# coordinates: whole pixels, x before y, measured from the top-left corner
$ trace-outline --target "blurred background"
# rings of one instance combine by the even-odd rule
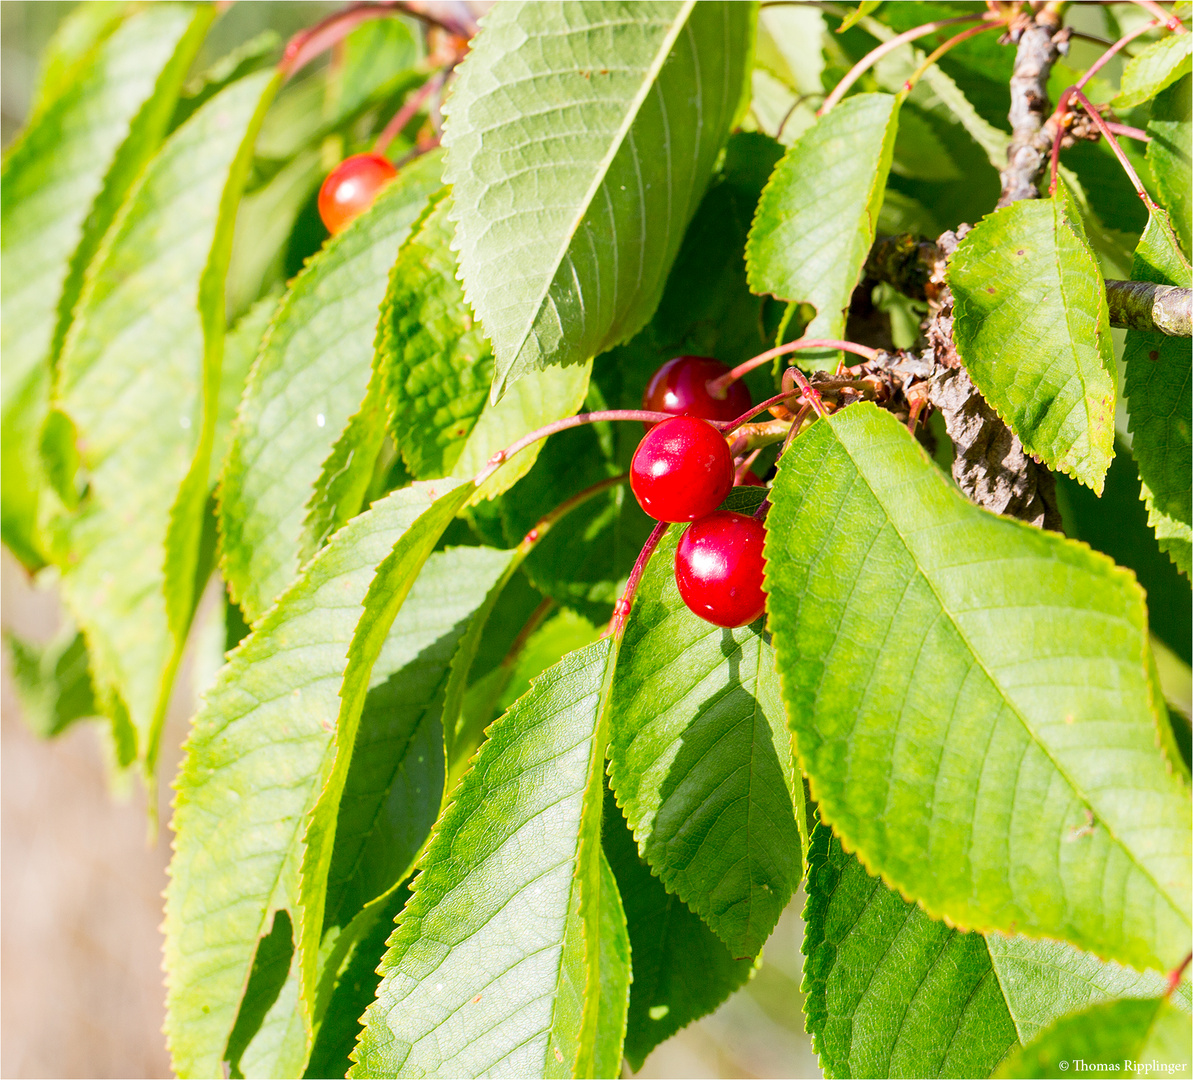
[[[168,781],[177,766],[196,695],[213,672],[196,670],[188,659],[179,678],[163,743],[159,792],[112,781],[102,742],[91,723],[77,723],[52,741],[35,736],[26,725],[13,686],[10,653],[5,649],[0,710],[0,1072],[3,1077],[162,1077],[171,1075],[161,1029],[164,1013],[159,925],[170,850]],[[803,896],[798,895],[779,923],[753,981],[718,1010],[656,1049],[639,1077],[820,1077],[803,1021],[800,984]],[[73,3],[0,0],[0,137],[6,147],[21,129],[35,85],[40,52]],[[0,553],[0,620],[5,630],[38,644],[51,640],[61,616],[51,577],[33,582],[5,550]],[[284,37],[319,18],[331,4],[259,2],[235,4],[218,22],[199,65],[227,44],[271,27]],[[152,834],[147,810],[152,800],[162,827]],[[205,633],[202,612],[191,637]]]

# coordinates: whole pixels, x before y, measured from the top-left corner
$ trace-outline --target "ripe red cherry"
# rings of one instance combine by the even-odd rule
[[[766,483],[751,470],[747,470],[740,479],[735,479],[735,486],[752,486],[767,487]]]
[[[337,234],[350,222],[371,206],[380,188],[396,174],[396,169],[385,157],[365,152],[346,158],[328,175],[321,188],[318,198],[318,209],[325,226],[332,235]]]
[[[661,366],[651,379],[644,394],[643,407],[648,410],[696,417],[717,421],[731,420],[745,413],[752,405],[751,395],[742,381],[735,381],[725,390],[723,398],[714,396],[707,387],[710,382],[726,374],[731,369],[712,358],[684,355],[676,357]]]
[[[679,416],[658,423],[645,434],[634,454],[630,469],[631,486],[640,505],[647,514],[659,521],[674,522],[694,521],[715,509],[733,487],[734,471],[733,460],[724,438],[710,423],[693,417]]]
[[[718,511],[701,518],[688,527],[678,545],[675,558],[675,575],[680,594],[688,608],[703,619],[718,626],[732,628],[751,623],[763,614],[766,598],[763,589],[765,527],[759,520],[735,512]]]

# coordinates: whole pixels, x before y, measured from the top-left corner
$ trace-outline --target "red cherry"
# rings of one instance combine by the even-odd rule
[[[751,470],[747,470],[740,479],[735,479],[735,486],[752,486],[767,487],[766,483],[761,479]]]
[[[643,407],[648,410],[696,417],[717,421],[731,420],[747,412],[752,404],[752,398],[745,384],[739,380],[730,384],[721,397],[714,396],[707,387],[710,382],[728,373],[729,368],[712,358],[685,355],[676,357],[661,366],[651,379],[644,394]]]
[[[759,520],[735,512],[718,511],[701,518],[688,527],[678,545],[675,558],[675,575],[680,594],[689,609],[703,619],[718,626],[732,628],[749,624],[763,614],[766,596],[763,590],[765,527]]]
[[[704,420],[685,416],[678,416],[659,423],[646,433],[636,449],[630,468],[631,486],[640,505],[647,514],[659,521],[674,522],[693,521],[707,514],[718,506],[733,487],[734,469],[732,457],[724,438],[718,430]]]
[[[319,213],[328,231],[334,235],[371,206],[380,188],[396,174],[396,169],[385,157],[365,152],[346,158],[328,175],[321,188],[318,198]]]

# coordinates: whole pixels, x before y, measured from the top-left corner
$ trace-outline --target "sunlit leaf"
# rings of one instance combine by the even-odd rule
[[[1112,103],[1116,109],[1126,109],[1140,104],[1154,97],[1178,79],[1190,72],[1191,57],[1193,53],[1193,36],[1186,32],[1179,34],[1171,34],[1147,45],[1134,55],[1125,66],[1121,78],[1121,90]]]
[[[930,912],[960,927],[1063,938],[1119,962],[1167,969],[1180,961],[1189,932],[1189,803],[1159,748],[1147,664],[1147,628],[1142,594],[1131,576],[1084,546],[978,509],[956,492],[892,415],[861,403],[813,425],[784,456],[772,492],[766,553],[769,617],[790,725],[822,816],[867,867]]]

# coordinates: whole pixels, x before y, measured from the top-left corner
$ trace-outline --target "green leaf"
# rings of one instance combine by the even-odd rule
[[[600,830],[607,699],[615,658],[616,643],[606,637],[565,658],[536,681],[529,693],[495,724],[436,830],[382,966],[382,982],[367,1015],[351,1075],[376,1077],[417,1074],[455,1076],[504,1075],[591,1076],[610,1055],[600,1032],[608,1016],[599,988],[613,973],[600,970],[603,951],[602,888],[611,886],[611,876],[602,873]]]
[[[303,829],[331,755],[332,735],[349,648],[374,571],[390,552],[396,538],[414,525],[431,506],[444,484],[419,484],[392,494],[337,533],[231,656],[195,720],[178,780],[173,825],[176,837],[166,901],[167,1037],[176,1072],[181,1076],[217,1076],[257,944],[280,909],[296,914]],[[297,978],[290,981],[295,1012]]]
[[[278,305],[278,296],[269,296],[259,301],[226,332],[221,365],[217,413],[208,480],[209,490],[216,484],[230,446],[235,418],[251,367],[260,349],[262,341]]]
[[[842,338],[846,311],[874,238],[883,192],[891,164],[899,113],[896,97],[885,94],[859,94],[845,100],[821,118],[787,152],[775,170],[759,202],[746,252],[749,284],[753,291],[813,305],[817,314],[804,330],[807,336]]]
[[[37,85],[30,114],[31,118],[35,118],[72,86],[95,49],[105,41],[129,15],[132,5],[125,0],[96,0],[96,2],[78,5],[62,19],[40,57]]]
[[[386,374],[388,424],[408,470],[420,480],[448,474],[459,459],[469,435],[484,410],[493,373],[492,349],[465,302],[450,244],[455,230],[448,218],[450,200],[440,200],[405,244],[394,268],[383,308],[377,361]]]
[[[1123,963],[1166,969],[1180,961],[1189,932],[1189,804],[1157,745],[1157,713],[1148,678],[1146,617],[1142,594],[1131,576],[1084,546],[975,508],[954,490],[894,416],[861,403],[813,425],[784,456],[773,489],[766,550],[769,617],[790,725],[822,816],[867,867],[932,914],[963,928],[996,929],[1061,938]]]
[[[428,154],[405,168],[373,205],[310,261],[283,299],[252,371],[235,426],[234,438],[221,486],[220,524],[224,543],[223,570],[232,592],[250,619],[258,618],[297,575],[304,510],[325,461],[367,389],[378,309],[396,253],[432,193],[440,187],[438,154]]]
[[[1006,1061],[996,1076],[1021,1078],[1067,1077],[1072,1069],[1093,1064],[1099,1076],[1128,1077],[1141,1075],[1134,1063],[1142,1063],[1147,1075],[1168,1075],[1170,1069],[1186,1073],[1190,1067],[1191,1020],[1188,1016],[1175,1008],[1162,996],[1139,1000],[1121,1000],[1096,1005],[1082,1013],[1061,1019],[1034,1042]]]
[[[948,263],[948,282],[954,296],[954,337],[958,352],[977,387],[1030,453],[1100,493],[1113,454],[1115,375],[1104,286],[1098,265],[1079,225],[1074,224],[1065,195],[1050,199],[1022,200],[987,215],[962,241]]]
[[[693,615],[680,599],[674,576],[674,555],[683,526],[670,528],[649,564],[637,592],[613,686],[610,782],[644,857],[665,884],[701,916],[737,958],[756,956],[802,877],[799,836],[794,811],[796,780],[773,655],[758,625],[725,631]],[[758,503],[757,492],[737,493],[725,504],[731,508]]]
[[[627,922],[633,965],[633,973],[624,1050],[633,1071],[639,1071],[650,1052],[681,1028],[716,1009],[732,992],[749,980],[754,964],[750,958],[735,959],[724,944],[684,902],[668,891],[641,858],[627,824],[610,793],[606,797],[603,833],[604,850],[615,875]]]
[[[982,935],[962,932],[934,919],[868,874],[827,827],[818,824],[811,837],[803,950],[806,1023],[826,1077],[986,1077],[1011,1050],[1018,1048],[1018,1039]]]
[[[161,141],[181,82],[215,12],[162,3],[135,15],[91,50],[69,62],[69,85],[51,95],[5,158],[0,185],[0,249],[6,268],[0,293],[3,363],[3,495],[0,510],[4,541],[28,566],[38,566],[46,554],[36,525],[40,468],[37,456],[37,433],[46,414],[51,382],[51,354],[58,351],[81,287],[82,275],[134,179]],[[72,24],[91,34],[99,30],[77,19]],[[56,79],[52,57],[46,78]]]
[[[1193,53],[1193,36],[1187,32],[1180,34],[1171,34],[1147,45],[1131,58],[1123,70],[1120,91],[1111,104],[1116,109],[1127,109],[1141,104],[1154,97],[1178,79],[1190,72],[1191,57]]]
[[[1124,389],[1128,404],[1133,454],[1138,465],[1150,523],[1160,533],[1168,522],[1182,526],[1187,531],[1193,528],[1193,467],[1193,408],[1190,403],[1191,381],[1188,339],[1131,330],[1127,332],[1123,360],[1126,369]],[[1153,212],[1137,249],[1131,279],[1188,288],[1193,287],[1193,270],[1179,249],[1164,211]],[[1183,570],[1190,572],[1187,559]]]
[[[687,224],[703,194],[745,88],[756,10],[754,4],[658,0],[628,6],[607,1],[589,4],[500,4],[488,12],[447,106],[445,179],[454,186],[453,217],[458,223],[457,248],[467,296],[492,341],[496,359],[493,398],[526,372],[549,365],[581,363],[638,332],[654,311]]]
[[[599,982],[597,1012],[591,1050],[580,1052],[588,1065],[587,1075],[597,1078],[621,1075],[624,1042],[627,1030],[628,1010],[632,979],[631,968],[631,950],[626,917],[615,876],[602,848],[599,852],[600,870],[599,950],[597,961],[597,978]],[[593,993],[590,980],[588,992]]]
[[[1193,170],[1190,147],[1193,142],[1191,115],[1193,92],[1193,76],[1188,75],[1161,93],[1153,103],[1148,128],[1151,139],[1147,146],[1146,157],[1155,179],[1161,200],[1171,215],[1174,228],[1181,239],[1186,257],[1193,253]]]
[[[95,701],[85,642],[76,629],[68,623],[44,647],[6,630],[2,636],[11,656],[13,681],[24,721],[39,737],[50,738],[60,734],[75,721],[100,714]]]
[[[56,561],[61,565],[63,594],[87,640],[100,697],[106,711],[124,707],[136,729],[140,753],[151,763],[189,619],[215,411],[214,402],[223,334],[222,277],[235,211],[256,128],[276,82],[263,72],[228,87],[173,134],[140,177],[89,270],[76,317],[60,359],[55,405],[73,426],[87,493],[75,509],[60,509],[53,522]],[[180,490],[190,474],[186,497]]]
[[[1025,1046],[1062,1015],[1082,1010],[1098,1002],[1116,998],[1147,998],[1164,994],[1168,978],[1157,972],[1141,972],[1110,962],[1106,962],[1062,942],[1033,940],[1020,936],[1011,938],[991,933],[986,940],[991,960],[1021,1043]],[[1172,1000],[1185,1011],[1189,1012],[1189,984],[1186,979]]]
[[[456,548],[428,557],[429,552],[469,492],[464,484],[404,533],[394,554],[383,563],[366,599],[345,673],[330,772],[308,821],[300,894],[300,944],[308,1002],[314,1002],[323,956],[362,908],[408,876],[440,812],[445,780],[443,713],[445,691],[455,651],[472,618],[510,562],[511,553],[485,548]],[[391,599],[398,590],[410,593],[395,622]]]
[[[842,21],[837,31],[841,33],[856,25],[861,18],[870,14],[880,6],[881,0],[861,0],[855,9],[850,12]]]

